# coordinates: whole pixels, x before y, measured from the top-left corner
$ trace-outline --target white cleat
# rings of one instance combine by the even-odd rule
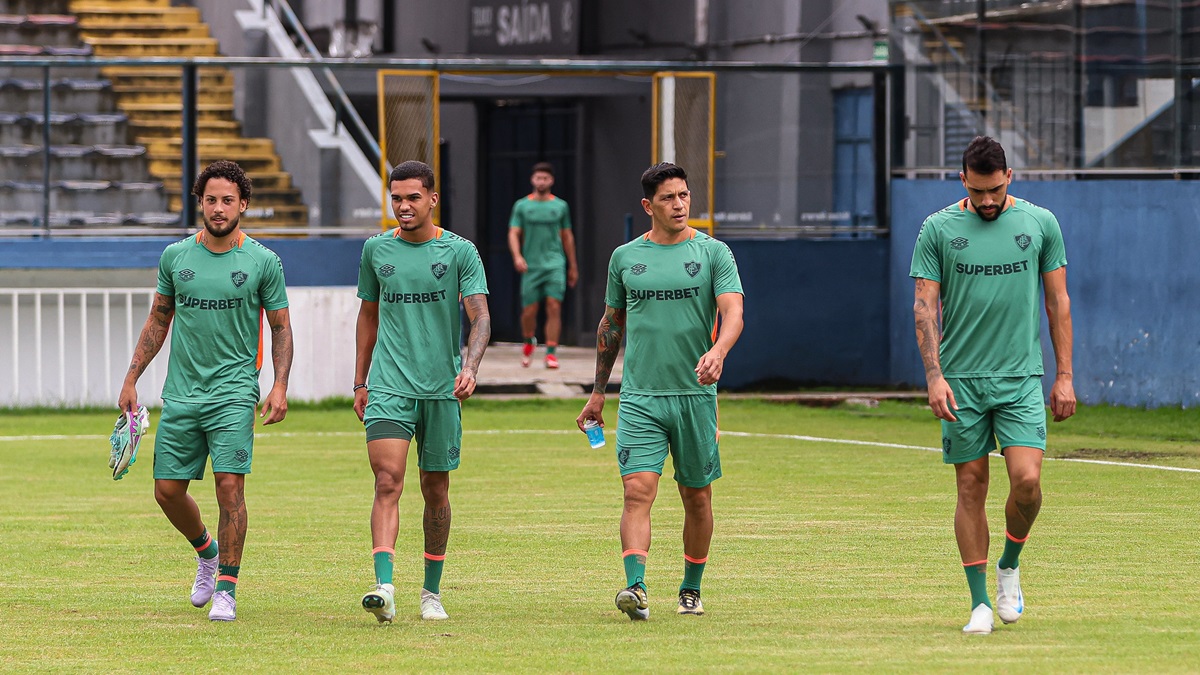
[[[218,569],[218,558],[204,559],[197,556],[197,570],[190,596],[191,603],[198,608],[205,607],[215,592],[216,579],[215,579]]]
[[[449,618],[440,600],[440,594],[434,594],[423,588],[421,589],[421,599],[420,606],[422,620],[444,620]]]
[[[374,615],[379,623],[391,623],[395,617],[394,588],[393,584],[379,584],[363,596],[361,603],[364,609]]]
[[[209,613],[209,619],[212,621],[223,621],[228,622],[236,620],[236,599],[227,591],[217,591],[212,597],[212,606]]]
[[[644,587],[639,584],[635,584],[618,592],[615,598],[615,604],[618,609],[628,615],[632,621],[640,621],[649,619],[648,594]]]
[[[987,604],[981,603],[972,610],[970,621],[963,628],[963,633],[967,634],[986,635],[991,633],[994,627],[993,610]]]
[[[1005,624],[1015,623],[1022,615],[1024,607],[1019,578],[1019,568],[1005,569],[997,568],[996,613]]]

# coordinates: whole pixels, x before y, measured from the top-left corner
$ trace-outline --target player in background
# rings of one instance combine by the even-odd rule
[[[616,249],[609,262],[605,313],[597,329],[597,365],[593,392],[576,421],[581,431],[589,419],[603,424],[604,393],[624,336],[628,333],[619,404],[620,422],[617,431],[617,458],[623,485],[623,509],[619,532],[627,586],[616,594],[615,605],[635,621],[649,618],[645,572],[651,540],[651,511],[667,455],[671,455],[685,514],[683,529],[684,573],[678,596],[678,614],[703,615],[700,590],[713,530],[711,483],[722,475],[718,447],[716,384],[723,371],[724,359],[742,332],[743,292],[734,257],[727,245],[689,226],[690,197],[685,170],[673,164],[661,162],[642,173],[643,209],[651,218],[651,231]]]
[[[559,368],[556,352],[561,332],[561,310],[566,287],[574,288],[578,278],[574,238],[572,233],[569,208],[566,202],[551,192],[554,182],[554,169],[550,163],[541,162],[534,165],[530,181],[534,191],[514,204],[511,214],[508,241],[516,271],[521,274],[521,322],[523,338],[522,366],[529,367],[536,344],[536,326],[539,307],[544,299],[546,314],[544,332],[546,344],[545,364],[547,368]]]
[[[284,420],[287,410],[286,394],[293,356],[292,334],[282,263],[277,255],[241,231],[240,218],[251,198],[251,181],[236,163],[223,160],[212,163],[198,175],[192,190],[200,204],[205,228],[198,233],[168,246],[162,254],[151,312],[138,339],[118,401],[120,410],[135,410],[138,405],[137,381],[162,346],[174,321],[167,374],[162,393],[163,408],[155,440],[154,476],[156,500],[173,526],[188,540],[198,554],[198,566],[190,600],[195,607],[204,607],[211,600],[210,620],[233,621],[236,617],[236,590],[247,527],[247,511],[244,496],[245,474],[250,474],[262,352],[261,320],[264,313],[270,327],[274,383],[258,416],[268,425]],[[190,481],[202,479],[207,459],[211,458],[219,515],[217,541],[212,538],[188,489]]]
[[[400,226],[369,238],[364,244],[358,279],[358,296],[361,302],[357,323],[354,410],[365,425],[367,452],[376,483],[370,521],[376,586],[362,597],[362,606],[383,624],[395,618],[393,567],[399,520],[398,503],[402,491],[410,442],[417,443],[420,488],[424,499],[424,581],[420,596],[421,617],[426,620],[447,619],[440,586],[450,527],[449,474],[459,466],[462,429],[460,404],[474,392],[478,367],[491,336],[485,275],[476,247],[469,241],[434,225],[433,212],[438,200],[432,168],[423,163],[409,160],[396,166],[389,177],[391,205]],[[470,324],[465,362],[460,353],[460,297]]]
[[[942,426],[943,462],[955,466],[957,492],[954,531],[970,589],[972,612],[963,632],[982,635],[993,631],[993,613],[986,586],[989,536],[985,506],[989,483],[989,454],[999,445],[1011,484],[1005,508],[1005,548],[997,564],[996,612],[1005,623],[1017,622],[1025,609],[1019,579],[1019,556],[1042,504],[1041,468],[1046,442],[1046,412],[1042,392],[1043,359],[1040,341],[1039,289],[1042,285],[1057,371],[1049,400],[1055,422],[1069,418],[1077,409],[1072,377],[1072,325],[1066,279],[1066,254],[1059,224],[1052,212],[1007,194],[1012,177],[1002,146],[992,138],[976,137],[964,152],[961,178],[967,197],[927,217],[918,236],[909,275],[916,279],[914,312],[918,344],[926,372],[929,405]]]

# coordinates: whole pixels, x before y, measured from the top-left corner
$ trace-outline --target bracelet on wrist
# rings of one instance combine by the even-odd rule
[[[354,384],[352,391],[356,392],[360,389],[366,389],[368,385],[364,383]]]

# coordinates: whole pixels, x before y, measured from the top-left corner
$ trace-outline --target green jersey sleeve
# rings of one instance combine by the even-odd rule
[[[463,243],[456,252],[459,275],[459,285],[461,297],[465,297],[478,294],[488,294],[488,290],[484,268],[476,247],[472,242],[462,239]]]
[[[174,298],[175,294],[173,275],[173,268],[177,250],[176,246],[168,246],[164,250],[160,257],[157,279],[156,292],[162,295]]]
[[[710,261],[713,271],[713,289],[714,297],[727,293],[737,293],[742,294],[743,290],[735,258],[730,248],[724,242],[720,242],[714,239]]]
[[[287,296],[284,272],[282,262],[278,255],[271,251],[271,255],[263,262],[262,278],[259,289],[263,309],[267,311],[273,311],[285,308],[289,305]]]
[[[562,202],[561,217],[559,228],[561,230],[566,230],[571,229],[571,222],[569,205],[565,202]]]
[[[372,254],[375,247],[375,236],[365,241],[360,261],[358,280],[357,295],[360,299],[372,302],[379,302],[379,280],[374,269],[372,261]]]
[[[608,268],[608,276],[605,295],[605,304],[616,309],[622,309],[626,308],[626,294],[619,262],[620,252],[619,249],[612,254]]]
[[[1040,273],[1044,274],[1067,265],[1064,242],[1060,226],[1055,216],[1048,211],[1041,220],[1043,232],[1043,245],[1040,252],[1039,261]]]
[[[526,200],[522,199],[515,202],[511,211],[509,223],[510,228],[522,229],[524,225],[524,222],[522,214],[522,206],[525,201]]]
[[[925,279],[941,283],[942,279],[942,257],[940,253],[938,230],[933,224],[936,214],[928,217],[922,225],[917,238],[910,269],[910,277]]]

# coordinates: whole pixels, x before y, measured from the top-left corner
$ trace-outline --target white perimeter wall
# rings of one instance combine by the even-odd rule
[[[153,289],[0,289],[0,407],[47,405],[97,405],[114,407],[137,339],[149,311]],[[354,362],[354,330],[359,302],[352,287],[294,287],[288,289],[295,349],[288,399],[310,401],[351,394]],[[139,381],[139,397],[147,404],[159,405],[170,349],[170,339]],[[263,395],[269,390],[274,378],[269,334],[264,337],[264,363],[260,378]]]

